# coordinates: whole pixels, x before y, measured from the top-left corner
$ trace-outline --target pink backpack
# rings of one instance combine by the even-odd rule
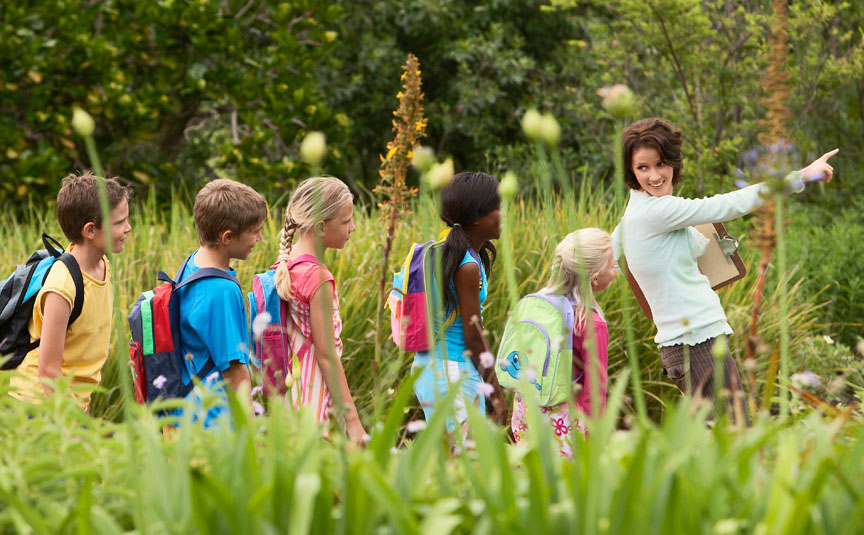
[[[250,338],[252,342],[253,364],[262,370],[264,385],[264,392],[268,395],[283,395],[287,392],[286,379],[292,371],[297,359],[293,354],[282,329],[282,302],[275,288],[274,280],[277,263],[270,267],[268,271],[254,275],[252,289],[248,294],[250,313]],[[267,321],[262,336],[256,339],[252,327],[258,317]],[[301,262],[321,263],[311,255],[303,255],[288,263],[289,270]]]
[[[413,244],[401,267],[400,271],[394,274],[392,287],[387,303],[391,311],[391,333],[393,341],[402,351],[427,351],[430,347],[428,331],[428,320],[431,312],[428,308],[425,289],[432,280],[432,264],[434,248],[442,244],[445,239],[440,239],[418,244]],[[458,317],[455,309],[446,319],[440,332],[444,332]]]

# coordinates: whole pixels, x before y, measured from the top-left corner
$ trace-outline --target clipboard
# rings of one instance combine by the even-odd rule
[[[747,270],[737,251],[738,245],[737,240],[728,234],[723,223],[718,222],[699,225],[694,227],[710,240],[705,251],[697,260],[699,271],[708,278],[712,288],[715,291],[743,278],[746,274]],[[627,281],[643,312],[650,319],[654,318],[643,292],[627,267],[625,258],[625,266],[624,271]]]

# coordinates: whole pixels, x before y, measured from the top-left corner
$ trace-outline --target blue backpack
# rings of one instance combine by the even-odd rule
[[[235,277],[217,268],[201,268],[181,282],[174,282],[180,279],[192,254],[180,266],[174,281],[165,272],[159,272],[158,279],[164,283],[141,294],[134,304],[128,317],[131,333],[130,346],[133,380],[137,401],[142,404],[158,399],[183,398],[194,388],[194,383],[184,384],[182,380],[182,368],[188,365],[183,354],[180,332],[180,298],[179,289],[206,278],[221,278],[235,282],[239,288],[240,284]],[[195,376],[202,381],[213,371],[215,365],[211,359]]]
[[[32,315],[37,294],[42,287],[56,261],[62,262],[67,268],[73,280],[75,288],[75,296],[67,328],[80,316],[84,301],[84,288],[83,277],[79,266],[72,254],[64,253],[61,243],[44,233],[41,238],[45,248],[32,254],[24,265],[18,265],[13,273],[0,284],[0,356],[8,356],[0,368],[6,370],[17,368],[28,353],[39,346],[40,340],[31,341],[28,325]]]

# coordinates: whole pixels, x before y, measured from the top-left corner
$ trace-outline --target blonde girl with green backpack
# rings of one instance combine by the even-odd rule
[[[602,416],[606,403],[609,330],[601,310],[593,295],[608,288],[615,277],[612,242],[609,233],[597,228],[585,228],[570,233],[557,245],[549,282],[539,293],[528,296],[519,302],[529,304],[531,297],[542,306],[544,302],[563,303],[564,308],[572,308],[572,315],[568,309],[559,317],[572,324],[563,326],[562,332],[572,339],[562,341],[558,355],[572,355],[570,379],[571,387],[562,400],[561,388],[541,386],[545,378],[536,376],[543,373],[525,367],[525,377],[519,378],[530,383],[527,390],[533,392],[532,386],[536,386],[537,392],[528,399],[520,393],[516,393],[511,421],[511,429],[517,443],[525,439],[528,432],[526,413],[527,403],[538,403],[543,420],[551,425],[562,456],[572,458],[574,432],[585,433],[584,416]],[[500,349],[497,368],[507,368],[506,357],[518,352],[505,350],[503,355]],[[525,323],[535,323],[539,316],[536,309],[529,313]],[[597,400],[596,415],[592,410],[592,398]],[[499,377],[510,371],[496,370]],[[575,405],[576,413],[571,413],[571,405]],[[559,367],[566,370],[566,362]],[[518,316],[518,305],[513,316]],[[507,332],[502,347],[506,344]]]

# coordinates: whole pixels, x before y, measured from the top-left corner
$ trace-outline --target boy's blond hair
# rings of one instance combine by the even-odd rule
[[[586,305],[596,306],[590,280],[592,275],[608,267],[609,251],[612,247],[612,239],[608,233],[598,228],[585,228],[569,233],[556,247],[555,257],[552,263],[550,280],[542,291],[571,296],[578,302],[577,313],[577,325],[586,319]]]
[[[277,292],[282,299],[288,300],[292,298],[290,273],[288,269],[288,260],[293,244],[294,235],[298,230],[303,231],[313,228],[316,224],[336,218],[346,202],[353,202],[353,195],[347,185],[335,177],[320,176],[309,178],[301,182],[293,194],[286,208],[283,228],[280,235],[279,265],[274,276],[274,282]]]
[[[214,247],[220,245],[220,236],[225,230],[229,230],[234,234],[240,234],[265,219],[267,215],[267,205],[264,197],[247,185],[229,179],[218,179],[208,183],[198,192],[194,205],[193,214],[200,243],[205,246]]]
[[[62,231],[69,241],[79,245],[83,241],[82,230],[88,222],[93,222],[97,228],[102,228],[102,211],[99,196],[98,181],[101,179],[88,170],[79,175],[73,173],[63,178],[61,187],[57,196],[56,215]],[[127,187],[120,184],[117,178],[104,179],[105,187],[108,195],[109,209],[112,210],[124,200],[129,200],[131,196],[131,190]]]

